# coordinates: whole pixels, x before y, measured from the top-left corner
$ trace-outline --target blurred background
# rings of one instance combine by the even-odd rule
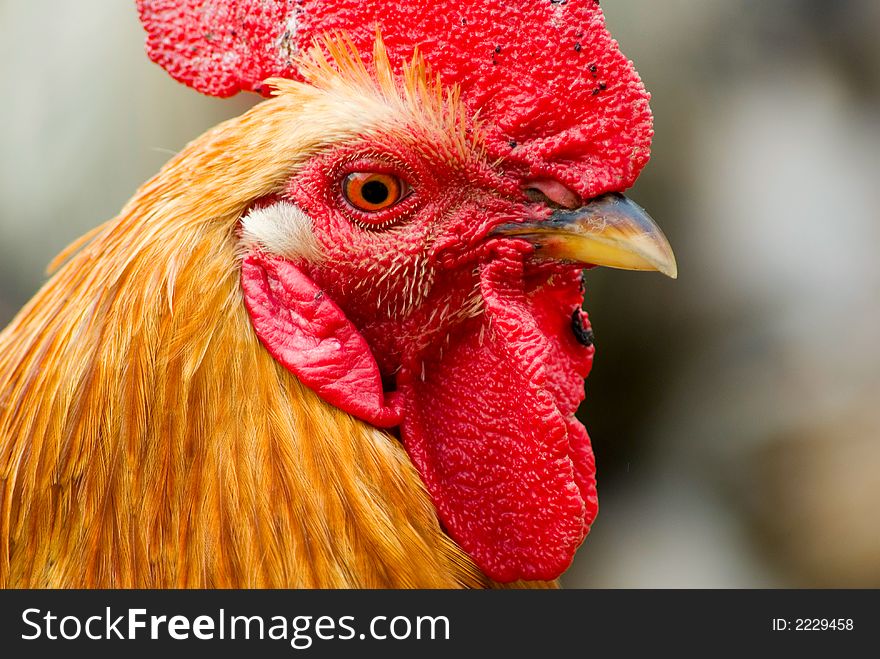
[[[581,413],[593,439],[599,470],[600,516],[563,583],[569,587],[880,587],[880,208],[880,3],[875,0],[665,0],[604,0],[609,27],[653,94],[656,135],[651,162],[630,195],[649,210],[666,232],[678,256],[680,279],[613,271],[592,271],[588,280],[587,303],[599,349]],[[0,0],[0,263],[0,326],[5,325],[45,279],[44,266],[70,241],[116,213],[136,188],[189,140],[224,118],[241,113],[255,98],[208,99],[174,82],[143,55],[143,37],[132,2],[28,0]]]

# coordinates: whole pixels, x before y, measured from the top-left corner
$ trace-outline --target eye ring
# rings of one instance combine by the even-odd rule
[[[406,182],[398,177],[388,173],[376,172],[352,172],[343,179],[342,186],[342,194],[347,203],[359,211],[367,213],[374,213],[387,209],[405,197],[409,190]]]

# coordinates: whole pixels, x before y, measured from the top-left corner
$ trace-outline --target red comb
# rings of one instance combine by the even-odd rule
[[[290,38],[296,31],[290,20],[296,14],[292,0],[137,0],[137,8],[147,33],[147,49],[149,57],[168,71],[175,79],[208,95],[226,97],[243,90],[257,91],[265,78],[274,76],[291,77],[295,74],[291,60],[298,46]]]
[[[147,53],[176,79],[208,95],[229,96],[241,90],[261,91],[262,80],[274,76],[298,78],[294,58],[323,33],[347,32],[365,61],[370,62],[377,26],[395,67],[411,57],[416,46],[445,84],[459,84],[465,104],[473,111],[479,110],[488,131],[488,152],[522,168],[526,176],[556,178],[586,197],[630,187],[648,158],[652,132],[648,96],[634,69],[605,28],[602,12],[596,0],[442,0],[435,2],[397,0],[138,0],[138,9],[148,34]]]

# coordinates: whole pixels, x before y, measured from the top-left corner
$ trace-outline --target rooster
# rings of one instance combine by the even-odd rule
[[[676,274],[675,260],[663,234],[643,210],[622,196],[648,160],[652,125],[647,92],[609,34],[595,0],[427,3],[368,0],[139,0],[149,55],[175,78],[208,95],[261,92],[267,99],[188,145],[136,193],[116,218],[90,232],[56,258],[54,275],[0,335],[0,587],[472,587],[552,585],[570,563],[596,516],[595,468],[588,434],[575,416],[595,350],[583,304],[582,270],[599,265]]]

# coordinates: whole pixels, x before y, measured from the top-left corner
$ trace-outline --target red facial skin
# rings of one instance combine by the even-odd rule
[[[525,241],[488,237],[489,230],[502,223],[548,214],[549,208],[526,201],[519,176],[502,175],[477,161],[454,168],[399,144],[391,137],[329,151],[313,159],[290,183],[288,198],[313,218],[314,232],[325,256],[319,264],[288,264],[255,252],[244,263],[244,293],[258,334],[270,351],[330,402],[377,425],[400,425],[402,440],[437,507],[439,517],[450,534],[493,580],[554,579],[567,567],[595,517],[596,501],[593,459],[587,434],[574,417],[592,361],[593,348],[579,344],[571,328],[572,315],[581,308],[580,268],[540,260]],[[365,215],[342,197],[342,180],[353,171],[380,171],[404,178],[413,192],[389,209]],[[296,328],[316,327],[341,349],[329,358]],[[385,384],[384,401],[377,389],[377,374],[364,367],[364,354],[371,355]],[[297,322],[279,321],[291,308],[300,310]]]

